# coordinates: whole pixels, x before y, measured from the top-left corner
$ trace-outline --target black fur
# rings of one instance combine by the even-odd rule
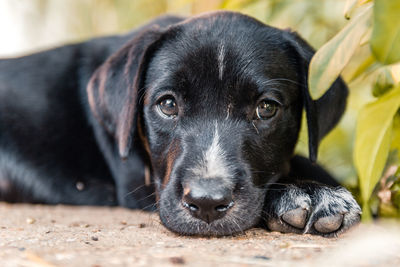
[[[307,69],[314,50],[296,34],[267,26],[249,17],[234,12],[215,12],[188,19],[176,17],[162,17],[126,35],[94,39],[83,43],[65,46],[20,58],[0,60],[0,201],[19,202],[60,203],[82,205],[120,205],[131,208],[150,209],[158,207],[162,221],[167,228],[182,234],[223,235],[239,232],[261,223],[274,230],[330,235],[343,231],[359,220],[360,209],[348,191],[338,186],[331,176],[318,166],[310,162],[316,160],[318,143],[338,122],[345,108],[347,88],[340,77],[320,100],[312,101],[307,90]],[[223,216],[213,221],[199,218],[185,206],[184,198],[190,191],[205,188],[214,194],[218,188],[232,196],[232,204]],[[293,155],[300,127],[303,107],[307,114],[311,161]],[[255,118],[256,107],[263,98],[278,103],[276,114],[269,119],[261,120]],[[175,98],[179,113],[174,117],[166,117],[159,112],[160,102],[167,98]],[[299,229],[292,225],[289,215],[305,227]]]

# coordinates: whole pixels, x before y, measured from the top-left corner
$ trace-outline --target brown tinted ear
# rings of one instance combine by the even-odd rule
[[[284,34],[294,51],[298,64],[298,71],[301,81],[303,100],[307,120],[309,144],[309,157],[311,161],[315,162],[317,158],[319,143],[324,136],[336,126],[344,112],[346,106],[346,102],[348,94],[348,88],[340,76],[322,97],[316,100],[312,100],[308,88],[308,70],[311,59],[315,52],[311,46],[296,33],[287,31]]]
[[[132,40],[105,61],[95,72],[92,76],[88,84],[87,89],[88,98],[90,107],[95,117],[110,135],[114,136],[117,144],[120,157],[124,159],[128,156],[137,123],[137,116],[140,104],[139,100],[144,90],[143,85],[145,72],[149,59],[161,41],[162,33],[156,30],[149,30],[144,32]]]

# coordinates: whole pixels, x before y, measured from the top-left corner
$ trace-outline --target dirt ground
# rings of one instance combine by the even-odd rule
[[[234,237],[206,238],[182,237],[168,231],[160,223],[157,214],[128,210],[121,208],[26,205],[15,205],[0,203],[0,267],[13,266],[89,266],[93,267],[108,266],[276,266],[375,266],[400,266],[400,236],[398,228],[391,225],[360,225],[351,231],[337,238],[324,238],[316,236],[306,235],[282,234],[261,229],[253,229]]]

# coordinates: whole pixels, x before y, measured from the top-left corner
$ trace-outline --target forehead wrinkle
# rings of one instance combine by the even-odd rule
[[[266,87],[268,88],[261,88],[261,89],[258,96],[257,96],[258,98],[262,97],[266,97],[271,96],[276,98],[276,101],[281,102],[283,102],[285,101],[285,97],[284,88]],[[280,103],[282,104],[284,103]]]
[[[290,104],[294,101],[298,101],[297,97],[298,97],[300,91],[299,88],[299,84],[295,81],[290,79],[282,78],[274,78],[270,79],[263,79],[258,83],[260,95],[266,94],[265,95],[269,94],[276,97],[278,101],[285,105]]]
[[[303,85],[298,82],[298,81],[291,79],[283,77],[277,78],[272,78],[266,77],[264,78],[257,81],[257,82],[260,87],[273,87],[296,88]]]

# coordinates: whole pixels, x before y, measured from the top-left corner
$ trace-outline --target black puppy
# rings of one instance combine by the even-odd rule
[[[348,91],[340,77],[320,100],[312,101],[307,90],[307,69],[314,50],[295,33],[269,27],[249,17],[234,12],[214,12],[189,19],[163,17],[127,35],[101,38],[78,44],[66,46],[24,57],[0,60],[0,199],[11,202],[61,203],[83,205],[121,205],[131,208],[153,209],[157,205],[163,225],[173,231],[184,234],[226,235],[242,231],[260,223],[274,231],[335,235],[359,221],[360,208],[350,193],[339,185],[321,168],[304,158],[293,156],[301,122],[302,108],[306,110],[309,135],[310,160],[316,161],[318,143],[338,122],[344,110]]]

